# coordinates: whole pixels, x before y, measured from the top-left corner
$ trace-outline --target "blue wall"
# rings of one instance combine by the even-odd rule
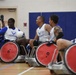
[[[35,35],[36,29],[38,26],[36,24],[36,20],[37,16],[41,15],[45,17],[45,23],[49,23],[49,16],[52,16],[50,15],[55,14],[59,16],[59,20],[58,25],[60,25],[62,28],[64,33],[64,37],[63,38],[70,40],[75,38],[76,36],[76,12],[44,12],[40,13],[42,12],[36,13],[38,12],[34,13],[36,12],[33,13],[32,11],[30,14],[29,12],[29,38],[33,39]]]

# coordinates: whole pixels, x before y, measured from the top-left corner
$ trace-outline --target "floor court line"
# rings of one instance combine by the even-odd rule
[[[19,75],[21,75],[29,71],[35,67],[32,67],[18,74]]]
[[[0,71],[5,69],[9,67],[15,65],[13,64],[9,64],[0,68]]]

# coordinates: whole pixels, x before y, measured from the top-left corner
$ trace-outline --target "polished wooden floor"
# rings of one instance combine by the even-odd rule
[[[24,63],[10,63],[8,64],[4,63],[0,63],[0,75],[51,75],[49,70],[47,68],[43,67],[30,67],[28,64]]]

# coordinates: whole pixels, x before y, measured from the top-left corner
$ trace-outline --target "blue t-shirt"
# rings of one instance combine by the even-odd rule
[[[0,43],[3,39],[4,41],[4,35],[7,29],[7,27],[3,27],[5,28],[0,29]]]
[[[0,29],[0,35],[4,35],[7,30],[7,27],[3,27],[5,28]]]

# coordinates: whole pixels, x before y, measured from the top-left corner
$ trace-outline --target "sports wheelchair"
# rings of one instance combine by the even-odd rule
[[[41,44],[37,47],[36,45],[31,52],[30,56],[27,60],[29,65],[32,66],[44,66],[50,70],[51,71],[52,69],[54,73],[57,74],[70,74],[68,75],[72,74],[70,75],[76,75],[76,59],[75,61],[76,55],[76,44],[74,44],[70,46],[66,49],[65,48],[64,57],[64,61],[63,59],[64,63],[65,64],[58,64],[54,63],[58,60],[56,60],[59,52],[58,53],[57,46],[55,44],[47,45],[47,43],[43,43]],[[27,51],[24,46],[19,46],[17,43],[9,41],[10,42],[6,42],[1,48],[0,53],[1,60],[5,62],[13,62],[17,59],[21,52],[20,51],[20,47],[23,48],[24,52],[23,53],[25,52],[26,55],[28,55],[27,52]],[[26,56],[24,57],[26,58]]]
[[[50,70],[50,72],[53,71],[53,74],[56,75],[61,75],[59,74],[67,75],[65,74],[72,75],[76,75],[76,59],[75,61],[76,55],[76,44],[74,44],[70,46],[66,49],[65,50],[64,54],[64,58],[63,62],[65,63],[59,64],[57,62],[57,58],[59,51],[58,53],[57,46],[55,44],[47,45],[47,43],[44,43],[40,44],[37,48],[37,46],[34,47],[31,53],[31,55],[28,60],[29,65],[32,66],[44,66]]]
[[[6,63],[15,62],[19,62],[24,59],[19,57],[22,55],[27,55],[27,53],[26,48],[22,45],[16,44],[18,43],[11,41],[7,41],[9,42],[2,43],[4,44],[0,46],[2,46],[0,50],[0,57],[1,61],[2,61]],[[20,61],[16,59],[22,59]]]

